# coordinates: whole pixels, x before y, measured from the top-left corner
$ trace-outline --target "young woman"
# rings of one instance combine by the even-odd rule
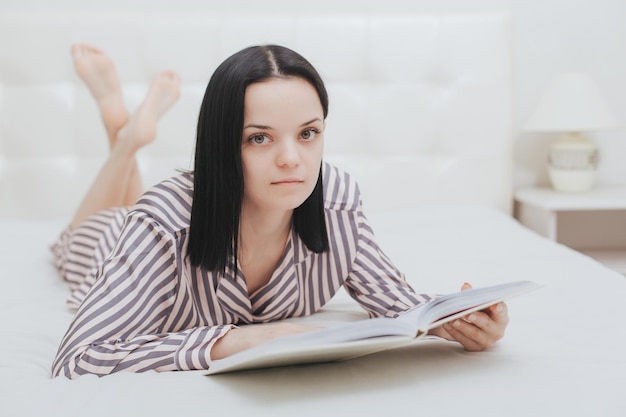
[[[321,78],[309,62],[295,52],[280,46],[252,46],[231,56],[218,67],[207,86],[199,117],[194,170],[164,181],[140,196],[140,182],[134,158],[136,150],[154,140],[157,120],[178,98],[178,78],[169,71],[157,75],[145,100],[135,114],[128,116],[121,98],[120,84],[110,59],[94,47],[79,45],[73,47],[74,65],[99,104],[111,144],[110,155],[70,225],[53,247],[60,272],[74,289],[69,304],[77,310],[54,361],[52,374],[74,378],[86,373],[101,375],[122,371],[207,369],[212,361],[280,336],[309,331],[310,327],[282,322],[283,318],[314,314],[342,287],[372,316],[396,316],[429,298],[411,290],[401,274],[379,248],[362,210],[357,184],[345,172],[322,162],[325,123],[329,101]],[[484,350],[501,338],[508,321],[506,305],[500,304],[435,330],[434,334],[459,342],[468,350]]]

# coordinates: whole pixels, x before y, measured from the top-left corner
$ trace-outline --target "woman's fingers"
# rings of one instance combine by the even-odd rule
[[[491,347],[504,336],[504,333],[509,320],[506,305],[502,302],[486,310],[472,313],[460,319],[444,324],[444,329],[456,340],[463,345],[466,350],[473,351],[478,351],[487,349]]]

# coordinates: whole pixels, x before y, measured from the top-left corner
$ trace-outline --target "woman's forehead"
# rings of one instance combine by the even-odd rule
[[[287,78],[272,78],[268,80],[251,84],[247,87],[245,96],[244,115],[245,124],[262,124],[280,120],[285,117],[303,118],[309,120],[318,117],[323,119],[323,109],[316,89],[307,81],[301,78],[289,77]]]

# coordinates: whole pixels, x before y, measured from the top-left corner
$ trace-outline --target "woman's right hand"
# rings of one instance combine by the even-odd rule
[[[322,327],[306,326],[292,323],[279,322],[275,323],[259,324],[248,325],[231,329],[225,335],[215,342],[211,350],[211,360],[221,359],[252,347],[274,339],[278,337],[298,334],[320,329]]]

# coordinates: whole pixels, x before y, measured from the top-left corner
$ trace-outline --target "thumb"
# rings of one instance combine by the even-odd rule
[[[461,289],[462,291],[467,290],[472,288],[472,286],[468,283],[466,282],[462,285]]]

